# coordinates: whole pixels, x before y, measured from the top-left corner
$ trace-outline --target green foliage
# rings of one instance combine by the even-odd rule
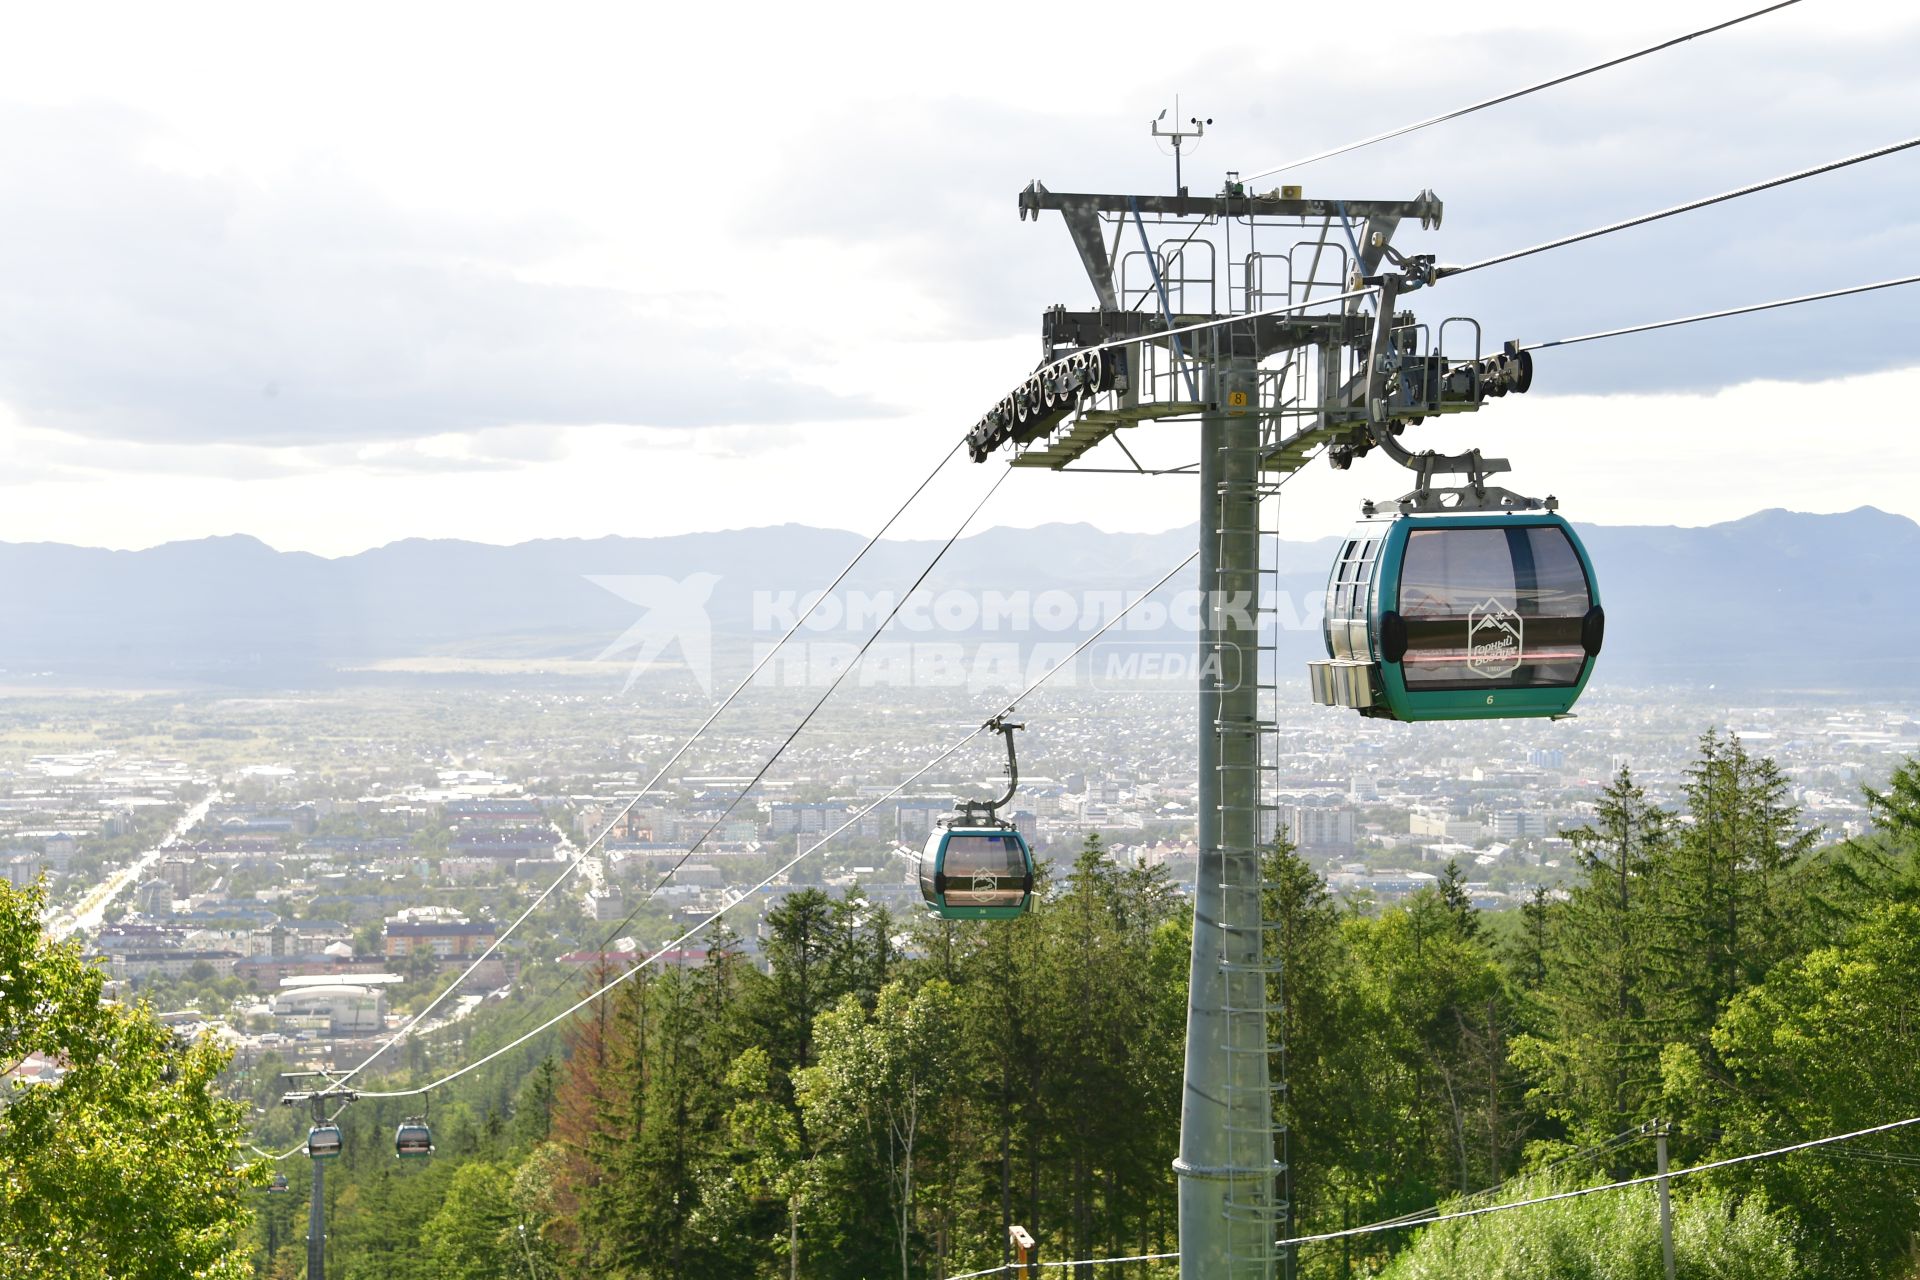
[[[1091,837],[1064,877],[1042,867],[1039,909],[1010,922],[893,921],[859,892],[794,891],[765,920],[765,972],[741,961],[722,933],[704,970],[638,970],[580,1013],[557,1048],[536,1040],[435,1096],[436,1159],[402,1166],[390,1156],[391,1114],[350,1107],[348,1154],[330,1175],[333,1274],[361,1280],[534,1272],[631,1280],[864,1280],[949,1274],[1003,1263],[1008,1223],[1033,1230],[1051,1260],[1159,1252],[1175,1245],[1174,1183],[1192,915],[1159,872],[1122,867]],[[1880,832],[1816,853],[1773,763],[1709,734],[1689,775],[1683,811],[1664,813],[1622,772],[1574,839],[1581,875],[1563,899],[1537,891],[1513,914],[1481,915],[1452,865],[1437,888],[1385,909],[1334,902],[1322,877],[1282,844],[1265,857],[1267,941],[1285,1128],[1292,1230],[1302,1235],[1408,1213],[1493,1185],[1506,1197],[1652,1171],[1647,1142],[1604,1142],[1656,1115],[1675,1120],[1677,1165],[1920,1113],[1920,761],[1874,798]],[[1855,1280],[1910,1273],[1920,1186],[1893,1136],[1882,1145],[1740,1166],[1676,1183],[1680,1275]],[[1640,1277],[1660,1274],[1651,1191],[1632,1190],[1302,1249],[1299,1277]],[[292,1197],[275,1197],[256,1245],[257,1274],[288,1274]],[[484,1006],[460,1027],[470,1054],[504,1043],[523,1026]]]
[[[244,1135],[242,1106],[219,1099],[213,1085],[228,1056],[208,1039],[182,1048],[145,1006],[102,1005],[100,971],[82,961],[77,944],[49,942],[40,931],[41,891],[0,885],[0,1068],[10,1070],[32,1053],[62,1061],[68,1070],[57,1084],[14,1087],[0,1118],[0,1274],[25,1280],[140,1280],[189,1276],[220,1280],[248,1273],[242,1240],[249,1190],[266,1182],[264,1166],[232,1164]]]
[[[1771,759],[1749,755],[1737,736],[1723,740],[1711,731],[1701,738],[1699,759],[1689,771],[1686,792],[1691,820],[1674,841],[1660,904],[1663,934],[1658,951],[1682,1036],[1704,1045],[1714,1021],[1732,998],[1790,955],[1798,939],[1800,901],[1788,872],[1812,850],[1818,833],[1798,829],[1798,810],[1788,801],[1789,783]]]
[[[929,1134],[937,1134],[953,1105],[953,1086],[959,1050],[957,1009],[952,987],[936,978],[912,993],[899,981],[882,989],[871,1017],[852,993],[819,1021],[820,1063],[800,1072],[795,1088],[803,1117],[828,1158],[840,1171],[884,1172],[902,1278],[909,1276],[916,1225],[916,1172],[931,1161],[926,1150]],[[926,1169],[919,1183],[939,1174]]]
[[[481,1160],[462,1164],[454,1174],[440,1210],[429,1220],[422,1236],[435,1280],[494,1280],[516,1268],[516,1226],[508,1199],[509,1181],[507,1173],[498,1166]]]
[[[1357,1114],[1381,1139],[1368,1150],[1345,1153],[1339,1181],[1363,1192],[1373,1210],[1400,1211],[1420,1207],[1449,1192],[1463,1193],[1498,1180],[1513,1167],[1518,1148],[1516,1085],[1507,1066],[1505,1036],[1510,1020],[1509,1000],[1497,958],[1436,891],[1427,891],[1373,919],[1351,918],[1342,925],[1351,956],[1353,992],[1348,1034],[1352,1039]]]
[[[1848,1132],[1920,1114],[1920,906],[1902,903],[1878,909],[1842,946],[1826,948],[1778,968],[1763,983],[1735,999],[1713,1032],[1711,1053],[1676,1044],[1667,1053],[1669,1090],[1690,1116],[1693,1128],[1721,1134],[1712,1154],[1726,1155],[1781,1146],[1813,1137]],[[1761,1187],[1775,1203],[1790,1206],[1822,1244],[1822,1275],[1883,1275],[1912,1248],[1920,1193],[1920,1171],[1883,1154],[1912,1150],[1911,1137],[1900,1131],[1834,1148],[1738,1168],[1722,1175],[1730,1185]]]
[[[1656,903],[1671,859],[1670,815],[1650,803],[1624,767],[1602,796],[1594,823],[1569,832],[1585,880],[1576,884],[1548,927],[1544,909],[1531,923],[1546,935],[1537,941],[1539,1033],[1516,1038],[1514,1060],[1536,1083],[1535,1103],[1582,1141],[1598,1141],[1644,1118],[1659,1089],[1659,1056],[1670,1028],[1660,1015],[1666,992],[1655,959],[1661,945],[1674,941],[1662,932],[1663,918]]]
[[[1643,1187],[1551,1203],[1429,1227],[1380,1275],[1383,1280],[1662,1280],[1664,1272],[1654,1192]],[[1810,1275],[1790,1224],[1755,1195],[1742,1198],[1710,1190],[1696,1195],[1676,1195],[1674,1203],[1674,1250],[1678,1280],[1791,1280]],[[1569,1181],[1540,1178],[1524,1184],[1529,1197],[1571,1189]]]

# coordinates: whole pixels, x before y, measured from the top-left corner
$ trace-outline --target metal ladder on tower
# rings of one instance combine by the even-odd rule
[[[1250,573],[1222,549],[1215,584],[1227,608],[1244,609],[1252,620],[1253,644],[1214,650],[1220,684],[1240,689],[1236,715],[1224,712],[1214,721],[1221,775],[1219,828],[1227,861],[1251,867],[1251,875],[1230,876],[1222,888],[1220,968],[1225,995],[1221,1052],[1228,1064],[1222,1086],[1227,1113],[1228,1181],[1226,1200],[1229,1280],[1273,1280],[1282,1261],[1274,1244],[1289,1222],[1284,1042],[1280,1000],[1284,976],[1268,935],[1278,926],[1267,921],[1263,909],[1268,887],[1258,868],[1278,828],[1279,809],[1273,798],[1278,767],[1276,617],[1272,586],[1277,570],[1278,482],[1259,466],[1287,409],[1299,406],[1297,352],[1276,371],[1262,371],[1259,389],[1262,430],[1238,446],[1247,456],[1223,461],[1222,497],[1255,504],[1257,569]],[[1223,532],[1222,537],[1244,536],[1244,530]]]

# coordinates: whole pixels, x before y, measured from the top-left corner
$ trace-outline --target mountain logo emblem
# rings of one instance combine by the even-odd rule
[[[1523,620],[1516,612],[1490,598],[1482,605],[1470,611],[1468,621],[1468,653],[1466,665],[1471,672],[1486,679],[1498,679],[1511,675],[1524,660]]]
[[[719,575],[696,573],[679,580],[657,575],[587,575],[588,580],[643,610],[641,617],[597,656],[596,661],[603,661],[631,650],[635,653],[622,692],[630,690],[639,677],[662,662],[667,649],[677,647],[683,664],[707,696],[712,692],[712,628],[707,606]]]

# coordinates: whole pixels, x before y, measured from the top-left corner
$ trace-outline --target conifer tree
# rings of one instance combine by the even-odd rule
[[[1464,875],[1457,858],[1449,858],[1437,886],[1441,902],[1451,918],[1456,935],[1463,940],[1471,940],[1478,937],[1480,928],[1478,914],[1466,885]]]
[[[1651,803],[1623,766],[1598,803],[1594,823],[1568,831],[1583,879],[1571,888],[1546,941],[1540,995],[1544,1024],[1537,1036],[1522,1036],[1514,1046],[1516,1062],[1532,1077],[1545,1108],[1580,1139],[1602,1139],[1641,1119],[1658,1089],[1659,1056],[1666,1039],[1655,950],[1661,939],[1653,896],[1670,858],[1670,815]]]
[[[1775,964],[1793,954],[1801,931],[1790,871],[1812,851],[1818,832],[1798,828],[1799,808],[1791,802],[1789,782],[1770,758],[1751,756],[1737,736],[1708,731],[1700,740],[1698,759],[1688,771],[1685,789],[1690,820],[1675,837],[1659,891],[1661,937],[1656,948],[1673,1006],[1673,1038],[1704,1045],[1713,1024],[1734,995],[1761,980]]]
[[[1289,1231],[1304,1216],[1311,1216],[1325,1200],[1352,1121],[1354,1077],[1351,1048],[1355,1038],[1342,1032],[1350,958],[1345,955],[1339,912],[1324,878],[1283,837],[1276,839],[1263,860],[1263,919],[1267,925],[1267,958],[1278,970],[1269,981],[1269,997],[1278,1013],[1269,1035],[1285,1051],[1269,1065],[1274,1079],[1287,1085],[1278,1100],[1278,1118],[1287,1128]]]

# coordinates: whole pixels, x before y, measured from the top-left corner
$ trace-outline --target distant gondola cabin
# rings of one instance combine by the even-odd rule
[[[307,1145],[307,1153],[312,1160],[337,1158],[341,1155],[343,1144],[342,1132],[336,1124],[322,1124],[310,1129]]]
[[[425,1158],[433,1154],[434,1148],[429,1127],[423,1120],[410,1120],[399,1125],[396,1131],[395,1144],[396,1157],[404,1159],[416,1159]]]

